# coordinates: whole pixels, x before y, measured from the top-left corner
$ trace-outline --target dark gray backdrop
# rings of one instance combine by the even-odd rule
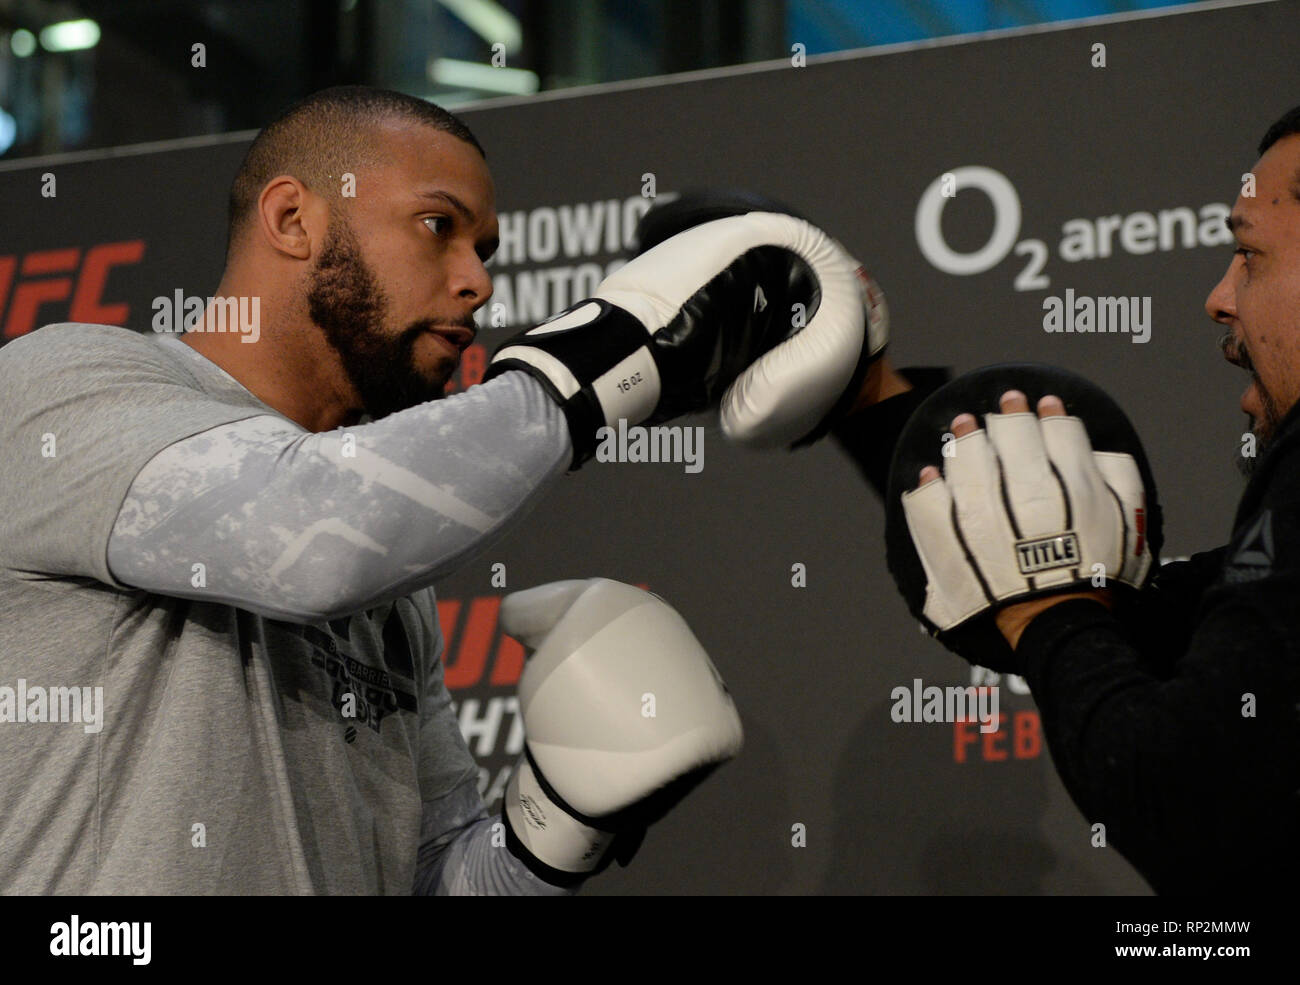
[[[1300,10],[1295,3],[1271,3],[816,60],[805,67],[780,64],[484,106],[462,114],[489,152],[504,227],[531,230],[542,259],[508,248],[493,268],[505,316],[517,314],[535,272],[580,285],[619,255],[598,225],[596,248],[548,257],[548,234],[606,214],[641,196],[649,178],[661,193],[709,183],[753,187],[797,205],[863,259],[884,288],[892,311],[895,362],[959,367],[1026,358],[1060,364],[1086,374],[1114,393],[1144,434],[1166,508],[1166,555],[1184,555],[1225,541],[1241,483],[1231,464],[1246,420],[1236,406],[1246,378],[1222,361],[1202,302],[1229,262],[1230,246],[1199,245],[1067,262],[1059,247],[1068,220],[1232,204],[1265,127],[1300,98]],[[890,691],[897,685],[970,683],[970,669],[919,634],[884,570],[881,510],[846,459],[829,442],[795,454],[734,450],[711,428],[702,473],[689,476],[679,464],[591,464],[553,489],[521,530],[439,586],[452,680],[490,787],[510,761],[516,650],[495,629],[495,602],[505,591],[566,577],[601,575],[647,585],[671,601],[691,623],[730,685],[746,722],[746,750],[652,831],[633,867],[597,879],[587,893],[1142,893],[1147,886],[1113,850],[1091,847],[1089,826],[1055,778],[1030,697],[1002,686],[1003,733],[959,746],[954,725],[892,723]],[[219,280],[226,190],[250,137],[241,133],[209,142],[0,166],[0,331],[32,327],[11,312],[19,283],[50,282],[35,325],[71,318],[61,274],[22,273],[30,253],[79,268],[94,244],[143,240],[143,260],[111,269],[102,299],[129,305],[124,323],[148,331],[150,299],[178,289],[207,295]],[[999,171],[1015,188],[1022,215],[1015,241],[1042,240],[1046,285],[1014,286],[1034,255],[1012,252],[986,272],[960,277],[935,268],[920,251],[913,223],[922,193],[942,173],[974,165]],[[1137,345],[1126,335],[1059,335],[1043,332],[1042,300],[1072,288],[1077,295],[1151,297],[1152,340]],[[988,239],[995,213],[986,195],[963,190],[945,209],[942,232],[953,250],[975,251]],[[45,173],[57,175],[57,198],[38,194]],[[791,586],[794,563],[806,565],[807,588]],[[492,585],[492,564],[505,564],[507,589]],[[480,337],[489,350],[505,333],[487,328]],[[804,825],[806,848],[792,845],[794,825]]]

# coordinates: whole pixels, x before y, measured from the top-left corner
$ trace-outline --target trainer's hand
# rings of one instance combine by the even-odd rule
[[[1004,605],[995,612],[995,620],[998,628],[1013,650],[1017,647],[1019,639],[1031,621],[1043,611],[1068,599],[1091,598],[1109,607],[1114,603],[1110,589],[1080,589],[1074,587],[1062,589],[1059,593]],[[1030,410],[1025,395],[1018,390],[1004,392],[998,402],[1002,414],[1026,413]],[[1048,394],[1039,401],[1036,411],[1040,420],[1057,416],[1065,416],[1065,408],[1060,398]],[[959,439],[978,430],[978,423],[972,414],[960,414],[952,420],[951,429],[954,438]],[[939,470],[933,466],[927,466],[920,471],[920,488],[942,478]]]

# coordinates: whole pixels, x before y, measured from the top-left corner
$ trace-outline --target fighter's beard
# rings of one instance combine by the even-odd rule
[[[443,396],[446,378],[440,375],[430,380],[416,368],[413,353],[415,342],[435,324],[427,320],[413,323],[395,337],[383,331],[386,298],[360,253],[360,243],[344,217],[332,217],[322,252],[310,276],[307,297],[309,314],[339,358],[346,375],[359,396],[364,412],[375,421],[394,412]]]

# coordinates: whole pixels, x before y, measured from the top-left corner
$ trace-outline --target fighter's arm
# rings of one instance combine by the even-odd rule
[[[505,847],[504,823],[499,813],[490,817],[478,789],[478,769],[462,736],[443,677],[441,634],[430,624],[427,637],[437,642],[421,697],[418,766],[423,813],[413,892],[418,895],[569,895],[577,889],[545,883]]]
[[[593,457],[601,427],[666,420],[726,399],[738,375],[787,330],[775,301],[755,311],[754,293],[777,298],[798,269],[801,297],[820,297],[806,331],[857,349],[866,333],[852,260],[819,230],[787,217],[761,214],[726,218],[688,230],[631,261],[603,281],[595,296],[506,342],[494,356],[484,384],[440,403],[427,403],[349,432],[309,434],[272,415],[215,428],[167,447],[138,473],[113,526],[106,560],[116,582],[169,595],[223,601],[278,619],[310,621],[347,614],[428,585],[447,569],[490,542],[562,470]],[[796,424],[811,412],[799,406]]]
[[[428,402],[365,425],[316,434],[269,414],[214,428],[172,444],[151,459],[134,479],[109,537],[107,559],[113,576],[125,585],[167,595],[221,602],[287,621],[317,621],[359,611],[425,587],[466,558],[499,538],[568,466],[572,455],[568,426],[558,405],[528,375],[512,372],[444,400]]]
[[[1109,593],[1096,593],[1106,600],[1144,658],[1148,669],[1159,676],[1168,674],[1190,645],[1203,596],[1221,569],[1226,548],[1220,547],[1193,555],[1187,560],[1171,562],[1161,566],[1148,586],[1135,596],[1117,600],[1109,599]],[[1037,616],[1060,600],[1056,595],[1008,606],[997,613],[997,625],[1013,648],[1018,645],[1019,638]]]

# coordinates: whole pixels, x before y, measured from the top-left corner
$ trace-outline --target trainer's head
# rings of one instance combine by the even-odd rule
[[[1208,296],[1205,307],[1210,316],[1227,328],[1219,341],[1227,359],[1251,373],[1252,382],[1242,398],[1241,406],[1251,417],[1251,427],[1261,446],[1267,444],[1279,422],[1300,399],[1300,107],[1295,107],[1270,127],[1259,146],[1260,157],[1250,171],[1255,176],[1254,196],[1245,182],[1228,221],[1236,239],[1237,249],[1225,275]],[[1251,471],[1257,457],[1239,456],[1244,471]]]
[[[482,148],[467,127],[448,111],[423,100],[386,89],[348,86],[326,89],[299,101],[261,131],[249,149],[230,190],[225,283],[240,285],[238,292],[261,295],[268,344],[299,348],[297,355],[336,367],[326,386],[343,403],[376,419],[439,396],[474,334],[473,312],[489,300],[493,285],[484,265],[496,248],[498,237],[493,185]]]

